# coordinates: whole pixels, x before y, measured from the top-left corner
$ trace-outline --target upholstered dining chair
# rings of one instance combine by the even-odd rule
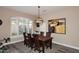
[[[27,47],[28,43],[28,37],[26,36],[26,32],[23,32],[24,40],[24,45],[26,45]]]
[[[34,51],[36,51],[37,50],[40,54],[41,50],[40,49],[41,47],[39,39],[38,41],[39,37],[40,36],[36,36],[34,37],[35,43]]]
[[[43,36],[44,36],[44,32],[40,32],[40,35]]]
[[[53,37],[51,37],[51,32],[46,32],[46,39],[47,37],[46,45],[47,49],[49,46],[51,50],[52,48],[52,41]]]
[[[36,35],[28,33],[29,34],[27,34],[28,36],[29,48],[30,46],[32,50],[35,46],[35,37]]]
[[[51,32],[46,32],[46,37],[51,37]]]

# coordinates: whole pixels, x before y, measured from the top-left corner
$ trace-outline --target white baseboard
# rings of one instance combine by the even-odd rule
[[[63,46],[64,46],[75,49],[79,50],[79,47],[77,47],[65,44],[54,41],[52,42]]]

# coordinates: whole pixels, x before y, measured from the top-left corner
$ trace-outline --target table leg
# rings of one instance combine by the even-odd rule
[[[41,42],[43,43],[43,48],[42,46],[43,50],[43,53],[45,53],[45,42]]]
[[[52,49],[52,39],[50,39],[50,49]]]

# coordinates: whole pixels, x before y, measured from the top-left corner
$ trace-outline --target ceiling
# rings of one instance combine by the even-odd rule
[[[38,14],[38,7],[36,6],[5,6],[5,8],[13,9],[14,10],[22,12],[27,13],[31,15],[37,16]],[[62,9],[66,7],[63,6],[40,6],[40,14],[43,15],[47,14],[52,12],[52,13]]]

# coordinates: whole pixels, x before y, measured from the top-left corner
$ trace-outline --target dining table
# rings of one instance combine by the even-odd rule
[[[52,48],[52,37],[43,36],[39,35],[38,38],[39,42],[43,43],[42,44],[42,52],[45,53],[45,50],[46,42],[49,42],[50,48],[51,50]]]

